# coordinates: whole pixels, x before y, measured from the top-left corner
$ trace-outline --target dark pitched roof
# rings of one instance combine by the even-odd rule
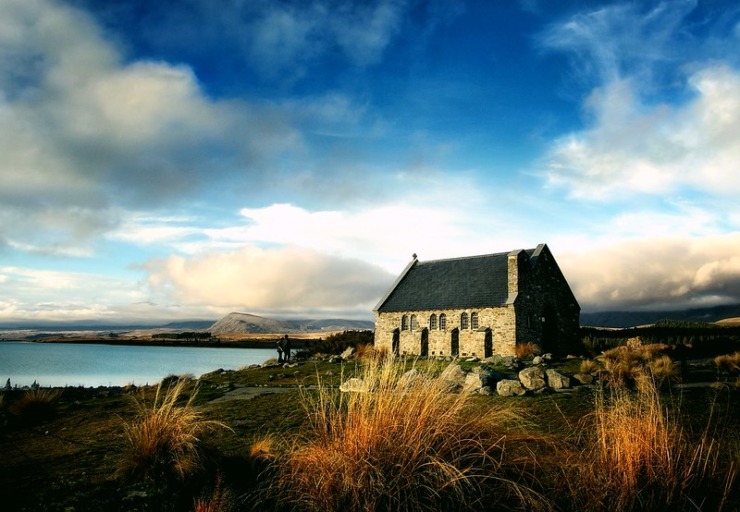
[[[508,257],[510,252],[494,254],[423,262],[412,260],[388,293],[379,303],[375,310],[382,312],[483,307],[498,306],[506,303],[508,296]],[[535,252],[534,248],[525,251],[531,259]]]

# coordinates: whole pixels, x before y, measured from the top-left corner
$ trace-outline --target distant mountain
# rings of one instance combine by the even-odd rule
[[[696,308],[684,310],[672,311],[610,311],[587,313],[581,313],[580,322],[582,326],[623,328],[655,323],[660,320],[676,320],[710,322],[716,322],[727,318],[740,317],[740,304],[701,308]]]
[[[161,326],[163,329],[184,330],[207,330],[214,324],[214,320],[193,320],[191,321],[181,321],[171,322]]]
[[[374,323],[370,321],[338,319],[318,320],[288,320],[272,319],[246,313],[233,312],[211,325],[208,329],[212,334],[233,333],[263,333],[304,332],[338,330],[362,330],[374,328]]]

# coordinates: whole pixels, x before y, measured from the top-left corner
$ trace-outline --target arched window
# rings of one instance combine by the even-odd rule
[[[446,315],[443,313],[439,315],[439,329],[441,330],[445,330],[446,328]]]
[[[437,318],[436,314],[432,314],[430,317],[429,322],[429,329],[432,330],[436,330],[437,328]]]
[[[408,319],[407,315],[403,315],[401,321],[401,330],[408,330]]]
[[[461,329],[467,329],[469,328],[468,315],[465,311],[461,315],[460,319]]]
[[[478,314],[477,312],[473,312],[470,317],[471,325],[471,329],[475,330],[479,328]]]
[[[417,319],[416,315],[411,315],[410,326],[411,330],[416,330],[417,326]]]

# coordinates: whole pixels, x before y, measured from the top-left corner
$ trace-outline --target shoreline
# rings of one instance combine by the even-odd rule
[[[281,336],[275,335],[271,338],[247,338],[236,340],[200,341],[194,341],[171,339],[93,337],[65,336],[46,336],[32,339],[12,338],[0,338],[0,343],[9,342],[14,342],[48,344],[58,343],[69,344],[95,344],[117,346],[148,346],[171,347],[220,348],[243,348],[247,349],[262,348],[274,348]],[[322,338],[294,338],[290,337],[293,349],[300,349],[308,347],[313,343],[317,342]]]

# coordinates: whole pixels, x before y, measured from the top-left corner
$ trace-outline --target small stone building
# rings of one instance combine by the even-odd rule
[[[580,306],[547,246],[541,243],[534,249],[442,260],[420,261],[414,257],[375,308],[375,346],[400,355],[489,357],[495,354],[514,356],[517,344],[529,342],[539,345],[544,352],[568,352],[578,342]]]

